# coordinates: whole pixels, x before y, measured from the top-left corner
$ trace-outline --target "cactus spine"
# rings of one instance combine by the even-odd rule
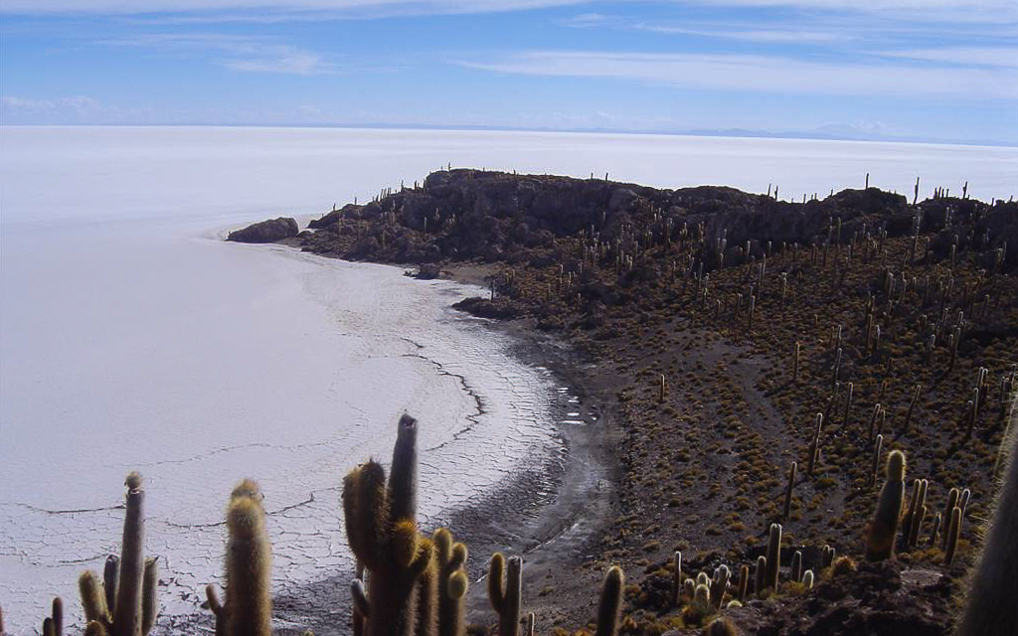
[[[506,558],[500,553],[495,553],[492,557],[489,564],[488,585],[488,592],[490,603],[495,611],[499,616],[499,636],[519,636],[522,589],[522,558],[515,556],[508,559],[508,568],[506,568]]]
[[[366,618],[364,628],[366,636],[410,636],[413,632],[417,615],[415,589],[418,577],[429,567],[432,557],[431,543],[420,540],[415,519],[416,505],[416,449],[417,421],[405,414],[399,421],[391,472],[387,488],[384,468],[372,460],[352,471],[345,477],[343,487],[343,503],[347,538],[352,551],[369,571],[367,596],[357,601]]]
[[[112,556],[107,559],[104,571],[104,581],[100,583],[93,572],[87,570],[79,578],[79,590],[87,624],[85,632],[105,636],[142,636],[148,633],[155,621],[157,610],[156,590],[157,572],[156,560],[143,558],[144,522],[142,479],[136,471],[126,477],[126,507],[120,559]]]
[[[870,561],[879,561],[893,557],[894,541],[902,508],[904,495],[905,455],[899,451],[895,450],[889,453],[886,468],[886,480],[881,490],[878,505],[868,531],[866,551],[866,558]]]
[[[598,611],[596,636],[616,636],[618,632],[619,617],[621,609],[624,584],[624,573],[618,566],[613,566],[608,571],[603,582]]]

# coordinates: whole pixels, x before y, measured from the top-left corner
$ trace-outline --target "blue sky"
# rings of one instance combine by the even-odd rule
[[[474,126],[669,132],[738,129],[765,132],[1018,144],[1018,3],[1013,0],[708,0],[694,1],[472,0],[5,0],[0,4],[2,121],[7,124],[237,124]]]

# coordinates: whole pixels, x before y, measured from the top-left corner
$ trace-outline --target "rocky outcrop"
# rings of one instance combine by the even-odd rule
[[[229,233],[227,240],[236,242],[251,243],[270,243],[297,236],[298,232],[298,226],[296,220],[290,217],[279,217],[279,218],[263,221]]]
[[[363,205],[347,205],[310,223],[314,232],[302,233],[298,243],[308,251],[352,259],[415,264],[465,260],[538,265],[557,261],[560,239],[594,235],[607,246],[621,241],[624,252],[635,233],[652,233],[658,238],[702,231],[711,252],[700,255],[707,270],[721,263],[722,245],[725,266],[761,256],[769,247],[796,244],[802,247],[849,242],[855,237],[886,235],[892,237],[911,234],[917,209],[924,212],[923,233],[937,230],[948,216],[963,236],[959,240],[982,246],[986,241],[1003,244],[1017,229],[1015,205],[998,202],[995,206],[966,199],[933,199],[911,207],[903,196],[871,188],[863,190],[845,190],[822,199],[793,203],[726,187],[706,186],[668,190],[602,180],[457,169],[431,173],[420,187],[402,189]],[[1005,254],[1010,267],[1018,264],[1018,249]],[[930,247],[938,254],[943,252],[941,240]]]

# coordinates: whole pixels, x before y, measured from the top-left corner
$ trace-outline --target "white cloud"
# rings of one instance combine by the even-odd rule
[[[336,67],[319,54],[288,45],[276,43],[271,38],[214,33],[196,34],[169,34],[146,34],[133,37],[100,41],[101,44],[150,48],[157,51],[183,54],[196,53],[217,55],[216,63],[229,69],[246,72],[260,72],[305,75],[316,75],[336,72]]]
[[[1013,99],[1018,97],[1018,78],[1013,71],[998,69],[918,66],[899,63],[850,63],[822,62],[764,55],[627,53],[588,51],[527,51],[488,61],[460,61],[461,66],[495,72],[541,76],[561,76],[615,78],[688,88],[772,93],[893,96],[898,97],[944,96],[977,99],[996,98]]]

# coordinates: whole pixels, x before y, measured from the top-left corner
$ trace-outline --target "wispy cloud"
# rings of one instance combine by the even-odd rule
[[[211,12],[260,11],[278,11],[277,19],[301,18],[301,12],[330,12],[334,15],[354,16],[367,14],[402,15],[437,14],[464,14],[526,10],[585,3],[590,0],[147,0],[135,2],[122,0],[4,0],[0,12],[23,14],[85,13],[98,14],[134,14]]]
[[[742,28],[712,29],[700,29],[662,24],[635,23],[632,28],[639,30],[664,34],[681,35],[737,40],[750,42],[784,44],[812,44],[837,42],[853,39],[854,35],[841,31],[766,29],[746,29]]]
[[[945,47],[947,48],[881,51],[876,54],[886,57],[920,61],[946,63],[954,65],[992,67],[1018,69],[1018,47]]]
[[[195,34],[173,33],[143,34],[127,38],[104,40],[98,43],[114,46],[144,47],[164,53],[212,55],[216,64],[236,71],[276,73],[302,75],[317,75],[337,72],[337,66],[319,54],[286,44],[280,44],[268,37],[211,33]]]
[[[576,51],[527,51],[485,61],[468,60],[459,62],[464,67],[503,73],[545,76],[563,76],[623,79],[688,88],[746,92],[914,97],[960,97],[976,99],[996,98],[1013,99],[1018,97],[1018,78],[1015,73],[1005,69],[967,68],[875,62],[871,64],[822,62],[776,56],[758,55]]]

